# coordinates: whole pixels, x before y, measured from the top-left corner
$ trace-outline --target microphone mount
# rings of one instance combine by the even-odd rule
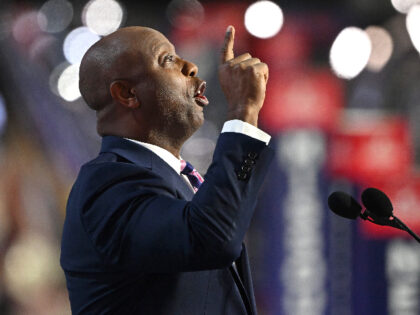
[[[394,216],[387,217],[379,216],[375,214],[367,209],[366,209],[360,213],[360,217],[365,220],[372,222],[372,223],[384,226],[388,226],[396,228],[401,230],[406,231],[401,225],[397,223]]]

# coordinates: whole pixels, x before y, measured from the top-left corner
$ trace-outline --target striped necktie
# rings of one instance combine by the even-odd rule
[[[194,167],[188,162],[184,160],[181,160],[181,174],[182,174],[186,175],[190,182],[193,188],[194,192],[197,192],[200,186],[204,181],[202,177]]]

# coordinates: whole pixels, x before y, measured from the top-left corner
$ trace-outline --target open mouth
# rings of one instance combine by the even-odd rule
[[[199,106],[203,107],[208,105],[210,103],[204,94],[206,87],[206,83],[204,80],[199,86],[194,96],[195,101]]]

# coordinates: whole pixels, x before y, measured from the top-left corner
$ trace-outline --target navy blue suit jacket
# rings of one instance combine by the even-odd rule
[[[153,152],[129,140],[112,136],[104,136],[100,156],[82,166],[69,197],[62,239],[61,264],[64,270],[73,314],[141,314],[152,315],[241,314],[256,313],[255,303],[247,256],[242,243],[256,204],[256,197],[273,155],[272,149],[262,142],[238,133],[222,133],[219,138],[212,162],[205,177],[205,181],[195,195],[182,177]],[[237,262],[237,272],[232,273],[232,261]],[[240,280],[235,282],[234,278],[239,275]]]

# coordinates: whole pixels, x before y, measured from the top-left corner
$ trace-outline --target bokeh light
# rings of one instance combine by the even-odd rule
[[[283,24],[283,14],[281,9],[278,5],[273,2],[269,1],[258,1],[249,6],[246,10],[244,20],[245,26],[249,33],[256,37],[261,38],[269,38],[275,36],[280,30]]]
[[[58,91],[58,81],[60,77],[64,70],[70,66],[71,64],[66,61],[64,62],[63,62],[54,67],[54,68],[51,72],[49,78],[49,85],[50,89],[55,95],[60,96],[60,94]]]
[[[60,96],[65,100],[69,102],[75,101],[81,96],[79,88],[79,64],[72,64],[65,68],[61,74],[58,79],[57,85],[57,89]]]
[[[93,32],[99,35],[107,35],[115,31],[119,28],[123,21],[124,16],[124,12],[121,6],[117,1],[111,0],[90,0],[86,5],[83,10],[82,16],[82,20],[85,25]]]
[[[392,5],[393,5],[396,10],[402,13],[408,13],[411,7],[416,4],[420,4],[420,0],[391,0]]]
[[[417,51],[420,52],[420,5],[416,5],[412,7],[411,8],[407,15],[406,20],[406,26],[412,42]]]
[[[380,71],[386,64],[389,60],[392,54],[393,48],[393,42],[390,34],[383,28],[375,26],[370,26],[365,30],[370,39],[372,45],[372,49],[370,57],[367,64],[367,68],[372,71]]]
[[[46,32],[53,33],[57,33],[62,31],[68,27],[72,20],[73,16],[73,7],[71,3],[66,0],[49,0],[43,4],[38,13],[38,23],[41,29]]]
[[[89,28],[85,27],[78,27],[69,33],[66,37],[64,41],[63,48],[65,58],[72,64],[79,63],[87,50],[96,42],[101,38],[98,35],[91,32]]]
[[[36,39],[41,32],[41,30],[38,24],[38,20],[46,19],[44,15],[39,15],[37,11],[29,11],[24,13],[17,17],[13,24],[12,28],[12,32],[14,39],[18,42],[22,44],[29,44]]]
[[[199,26],[203,22],[204,16],[204,9],[202,5],[199,1],[195,0],[172,0],[169,4],[166,11],[168,19],[173,26],[181,29],[190,30],[195,28]]]
[[[9,250],[6,255],[4,262],[4,277],[7,285],[8,293],[18,301],[25,302],[35,297],[37,291],[48,285],[55,285],[61,281],[61,275],[58,262],[59,254],[59,249],[55,247],[46,239],[36,234],[28,234],[20,237]]]
[[[333,70],[338,77],[349,79],[356,77],[366,66],[371,53],[371,42],[366,32],[359,28],[355,27],[347,27],[339,33],[332,46],[330,52],[330,63]]]

